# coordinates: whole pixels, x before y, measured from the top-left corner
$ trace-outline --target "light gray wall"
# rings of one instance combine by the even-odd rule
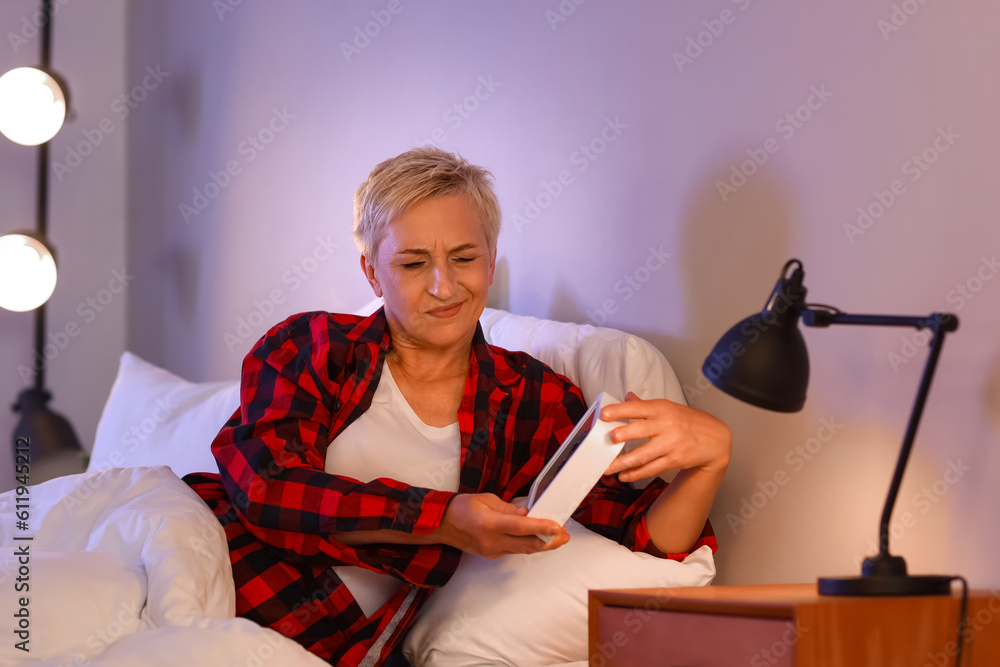
[[[113,280],[125,267],[126,126],[112,105],[127,90],[125,49],[126,5],[124,0],[55,1],[51,66],[67,81],[72,111],[61,131],[50,141],[49,238],[56,249],[59,273],[57,287],[49,302],[46,353],[46,385],[55,396],[49,407],[69,418],[86,450],[91,449],[98,418],[115,376],[119,356],[125,347],[126,292],[131,288]],[[0,311],[0,448],[9,453],[17,417],[8,408],[19,392],[33,384],[33,314]],[[0,234],[35,227],[37,148],[21,147],[0,136]],[[0,2],[0,74],[18,66],[39,65],[41,38],[35,27],[40,2],[23,0]],[[10,456],[0,456],[0,491],[14,487]]]
[[[995,566],[1000,426],[997,268],[997,89],[991,67],[1000,59],[1000,8],[986,0],[945,3],[853,0],[832,4],[716,0],[712,3],[608,2],[262,2],[159,0],[129,5],[125,82],[130,88],[159,66],[163,79],[128,119],[128,259],[135,279],[128,290],[127,347],[193,380],[236,378],[241,357],[269,324],[295,311],[352,309],[370,299],[350,238],[351,194],[375,163],[431,138],[494,170],[506,219],[499,246],[503,270],[492,303],[520,313],[610,325],[646,336],[671,359],[694,405],[720,415],[735,431],[734,460],[712,516],[721,544],[718,583],[804,582],[820,575],[857,574],[859,560],[874,544],[878,517],[926,351],[907,347],[913,332],[843,327],[805,332],[812,359],[812,387],[803,412],[780,416],[743,405],[698,382],[700,363],[727,326],[760,308],[785,259],[803,259],[811,299],[854,312],[923,314],[942,309],[958,312],[962,328],[948,340],[897,507],[895,551],[906,556],[913,573],[963,573],[977,586],[1000,586]],[[76,284],[64,320],[120,258],[81,236],[91,277]],[[775,152],[735,191],[722,196],[717,185],[765,146]],[[873,208],[898,179],[893,202],[859,235],[848,236],[859,207]],[[25,319],[3,314],[0,333],[26,350],[30,339]],[[93,393],[104,391],[114,364],[93,361]],[[52,376],[57,397],[80,386],[81,376]],[[933,163],[914,172],[912,157],[926,152]],[[256,152],[243,142],[260,135],[272,141]],[[346,48],[366,27],[374,36]],[[97,409],[81,397],[71,410]],[[181,204],[204,209],[185,219]],[[804,120],[796,128],[784,119],[795,112]],[[670,256],[663,262],[651,259],[651,248]],[[581,157],[591,141],[600,155]],[[107,96],[93,114],[107,114]],[[690,47],[691,63],[677,60]]]

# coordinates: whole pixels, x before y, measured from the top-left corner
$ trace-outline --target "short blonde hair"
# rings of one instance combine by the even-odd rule
[[[492,174],[483,168],[473,165],[457,154],[452,154],[430,145],[410,150],[377,165],[357,190],[354,201],[353,238],[361,253],[374,264],[379,245],[387,232],[386,228],[396,217],[412,206],[432,197],[466,194],[470,197],[478,213],[490,252],[495,251],[501,225],[501,211],[492,183]]]

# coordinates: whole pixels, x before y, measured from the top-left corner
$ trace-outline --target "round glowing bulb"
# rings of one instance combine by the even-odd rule
[[[44,71],[30,67],[21,67],[9,71],[0,77],[0,132],[16,143],[28,146],[38,145],[47,142],[57,133],[65,120],[66,104],[64,93],[54,78]]]
[[[46,302],[54,291],[57,277],[56,265],[51,251],[42,241],[23,233],[13,233],[0,237],[0,307],[8,310],[20,312],[33,310]]]

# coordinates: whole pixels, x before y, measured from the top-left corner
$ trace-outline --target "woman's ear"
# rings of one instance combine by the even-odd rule
[[[373,263],[369,262],[366,256],[362,255],[360,259],[361,267],[366,278],[372,288],[374,293],[378,298],[383,296],[380,284],[375,272],[375,267]]]
[[[497,252],[496,247],[490,252],[490,257],[488,277],[488,286],[492,286],[494,278]]]

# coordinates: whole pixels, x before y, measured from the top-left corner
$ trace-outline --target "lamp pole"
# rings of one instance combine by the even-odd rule
[[[42,240],[47,238],[48,204],[48,140],[39,145],[37,175],[36,230]],[[34,386],[36,391],[44,392],[45,369],[44,356],[44,342],[46,330],[46,304],[44,303],[35,310],[35,322],[34,341],[36,374]],[[51,51],[52,9],[51,0],[42,0],[43,24],[41,31],[41,66],[46,72],[50,71]]]

